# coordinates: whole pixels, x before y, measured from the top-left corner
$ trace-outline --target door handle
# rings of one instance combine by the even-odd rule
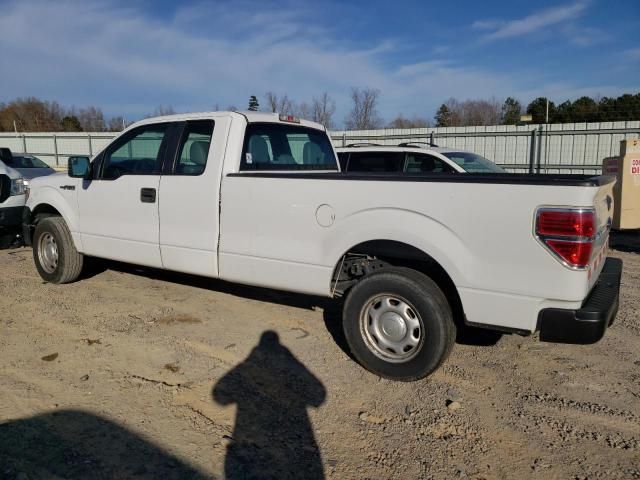
[[[140,199],[142,203],[155,203],[156,199],[156,189],[154,188],[141,188],[140,193]]]

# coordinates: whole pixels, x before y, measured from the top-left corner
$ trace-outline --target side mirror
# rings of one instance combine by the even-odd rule
[[[68,159],[68,175],[73,178],[85,178],[89,171],[90,165],[90,161],[89,157],[85,156],[70,156]]]

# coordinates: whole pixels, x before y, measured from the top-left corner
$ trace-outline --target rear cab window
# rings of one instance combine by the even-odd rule
[[[268,123],[251,123],[247,125],[240,167],[240,171],[265,170],[325,170],[338,171],[337,163],[332,146],[325,132],[311,128],[297,125]]]

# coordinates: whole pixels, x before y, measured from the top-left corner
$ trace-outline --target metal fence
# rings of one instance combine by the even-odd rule
[[[335,131],[330,134],[335,146],[342,146],[354,143],[375,143],[385,145],[396,145],[403,142],[432,141],[440,146],[469,151],[483,155],[510,170],[518,172],[567,173],[600,173],[603,158],[619,155],[620,140],[640,137],[640,121],[583,123],[516,126],[493,126],[371,130],[361,131]],[[109,143],[116,134],[111,132],[79,133],[0,133],[0,147],[8,147],[15,152],[27,152],[36,156],[53,166],[65,166],[70,155],[94,155]]]
[[[409,129],[393,129],[358,131],[338,131],[330,133],[335,146],[343,146],[355,143],[372,143],[384,145],[395,145],[405,142],[433,142],[439,146],[469,151],[479,154],[514,172],[567,173],[580,173],[593,174],[601,172],[602,160],[607,157],[619,155],[620,141],[624,139],[640,138],[640,121],[617,122],[554,124],[545,125],[456,127]]]
[[[14,152],[24,152],[36,156],[52,166],[66,166],[68,157],[74,155],[87,155],[92,156],[97,153],[109,143],[118,132],[97,132],[93,133],[87,132],[59,133],[2,133],[0,135],[0,147],[8,147]]]

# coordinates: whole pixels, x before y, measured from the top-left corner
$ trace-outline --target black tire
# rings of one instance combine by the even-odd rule
[[[354,286],[347,295],[343,311],[343,327],[346,339],[353,355],[366,369],[384,378],[401,381],[413,381],[426,377],[438,368],[448,356],[455,342],[456,330],[450,306],[441,289],[427,276],[410,268],[390,267],[368,275]],[[383,329],[379,329],[372,333],[374,322],[371,312],[379,310],[381,305],[387,305],[390,309],[399,308],[405,312],[408,323],[397,319],[392,311],[383,315],[379,314],[378,319],[390,314],[393,317],[388,324],[378,322],[376,325],[385,325],[397,338],[404,333],[404,338],[397,343],[407,342],[407,336],[414,336],[408,341],[419,342],[416,346],[405,345],[403,349],[395,349],[383,348],[384,344],[379,342],[375,334],[382,336]],[[421,329],[413,327],[416,317]]]
[[[76,249],[69,230],[64,220],[56,215],[42,219],[36,226],[33,238],[33,256],[36,267],[43,280],[50,283],[61,284],[73,282],[81,275],[84,257]],[[51,255],[43,255],[43,243],[46,239],[53,240],[57,254],[57,262],[51,262]]]

